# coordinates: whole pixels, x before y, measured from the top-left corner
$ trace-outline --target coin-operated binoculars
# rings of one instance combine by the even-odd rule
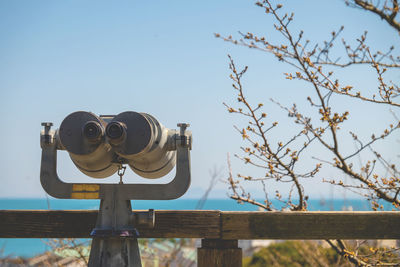
[[[42,186],[47,193],[53,197],[67,199],[101,199],[100,208],[95,229],[90,233],[93,238],[89,261],[89,266],[141,266],[140,256],[137,241],[138,233],[135,227],[139,224],[145,224],[151,227],[155,224],[154,211],[132,213],[130,200],[163,200],[179,198],[186,192],[190,184],[190,154],[192,139],[191,133],[186,130],[188,124],[178,124],[180,131],[165,128],[157,119],[148,114],[129,111],[116,115],[98,116],[90,112],[78,111],[67,116],[56,131],[51,130],[52,123],[42,123],[44,129],[41,133],[41,143],[42,153],[40,177]],[[73,162],[82,173],[94,178],[106,178],[118,172],[120,179],[119,184],[89,183],[68,183],[61,181],[57,174],[57,150],[67,150]],[[122,179],[126,163],[135,173],[145,178],[159,178],[169,173],[176,164],[176,174],[174,179],[166,184],[135,184],[123,183]]]

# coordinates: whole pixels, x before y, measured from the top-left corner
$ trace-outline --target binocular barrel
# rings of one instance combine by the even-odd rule
[[[176,131],[165,128],[159,121],[149,114],[130,111],[124,112],[115,116],[101,117],[89,112],[79,111],[71,114],[66,117],[61,124],[58,133],[59,140],[63,149],[67,150],[72,160],[79,170],[89,176],[96,178],[104,178],[110,176],[118,170],[119,163],[128,163],[132,170],[139,175],[146,178],[158,178],[164,176],[172,170],[176,162],[176,151],[171,143],[175,142]]]
[[[113,153],[110,145],[105,142],[105,122],[98,116],[90,112],[78,111],[67,116],[62,122],[58,131],[59,140],[63,148],[67,150],[72,160],[79,170],[90,177],[97,178],[104,178],[112,175],[118,170],[118,166],[112,163],[113,159]]]

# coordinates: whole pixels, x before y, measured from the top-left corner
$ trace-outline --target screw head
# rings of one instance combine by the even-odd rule
[[[178,127],[182,127],[186,128],[190,126],[190,124],[186,123],[178,123],[177,125]]]

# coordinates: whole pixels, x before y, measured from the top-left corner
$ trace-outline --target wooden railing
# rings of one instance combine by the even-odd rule
[[[140,238],[202,238],[202,246],[198,250],[198,266],[241,266],[242,251],[238,246],[238,239],[298,239],[302,240],[311,239],[400,239],[400,212],[241,212],[219,211],[160,211],[155,211],[155,227],[151,229],[138,227]],[[89,238],[91,231],[95,225],[98,211],[94,210],[49,210],[0,210],[0,238]]]

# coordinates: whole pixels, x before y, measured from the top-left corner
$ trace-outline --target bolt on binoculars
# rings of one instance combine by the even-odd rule
[[[179,133],[175,130],[166,128],[155,118],[149,114],[130,111],[124,112],[117,115],[102,115],[98,116],[90,112],[78,111],[67,116],[63,121],[55,134],[58,141],[57,147],[68,152],[72,160],[79,170],[90,177],[97,178],[105,178],[110,176],[117,172],[120,164],[128,164],[135,173],[145,178],[159,178],[170,172],[176,164],[176,143],[180,137]],[[191,133],[189,132],[186,142],[191,145]],[[184,130],[188,125],[179,125]]]

